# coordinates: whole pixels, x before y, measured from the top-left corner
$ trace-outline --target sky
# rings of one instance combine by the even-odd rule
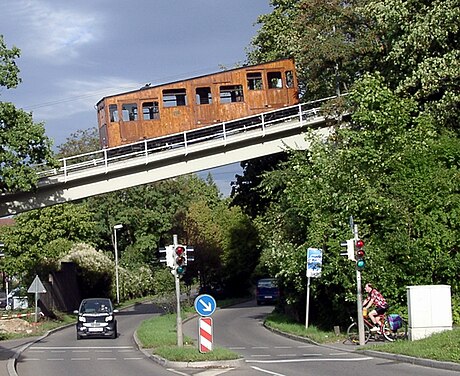
[[[15,46],[21,49],[21,57],[15,61],[20,69],[21,84],[15,89],[0,88],[0,101],[13,102],[17,107],[33,113],[34,122],[44,122],[46,135],[53,140],[54,145],[61,145],[74,132],[97,126],[95,104],[105,96],[136,89],[147,83],[155,85],[220,71],[222,66],[231,68],[246,61],[246,50],[259,27],[256,23],[258,16],[273,11],[268,0],[79,0],[0,0],[0,31],[8,48]],[[225,196],[230,193],[230,183],[236,173],[242,174],[238,163],[211,170],[215,181]]]

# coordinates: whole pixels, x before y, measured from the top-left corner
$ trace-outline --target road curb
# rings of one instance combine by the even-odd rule
[[[377,351],[369,350],[361,350],[360,348],[357,352],[367,355],[375,357],[389,359],[421,366],[433,368],[460,372],[460,364],[452,362],[432,360],[423,358],[418,358],[399,354],[395,354]]]

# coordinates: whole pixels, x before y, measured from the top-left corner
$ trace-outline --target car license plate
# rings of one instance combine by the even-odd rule
[[[88,331],[91,332],[102,332],[103,330],[103,328],[89,328]]]
[[[274,298],[270,295],[266,295],[265,298],[269,299]]]

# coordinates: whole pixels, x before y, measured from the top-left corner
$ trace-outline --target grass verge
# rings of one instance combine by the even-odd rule
[[[381,345],[375,345],[371,347],[367,347],[365,348],[383,352],[400,354],[419,358],[432,359],[432,360],[445,361],[460,363],[460,328],[455,328],[452,330],[434,334],[427,338],[414,341],[399,341],[392,343],[388,343]]]
[[[302,337],[308,338],[317,343],[329,343],[341,341],[345,340],[345,335],[336,335],[335,332],[331,332],[323,331],[314,326],[309,325],[307,329],[305,326],[298,323],[284,315],[279,313],[274,312],[269,314],[265,320],[265,325],[270,328],[278,330],[282,332],[291,334]]]
[[[141,323],[137,331],[138,338],[144,348],[151,349],[153,353],[171,361],[180,361],[184,362],[203,361],[232,360],[238,359],[239,355],[229,350],[221,348],[214,348],[212,352],[206,353],[200,353],[197,346],[191,338],[184,336],[184,348],[177,347],[176,314],[167,314],[154,317]],[[184,318],[191,316],[193,312],[191,308],[184,310],[182,317]]]

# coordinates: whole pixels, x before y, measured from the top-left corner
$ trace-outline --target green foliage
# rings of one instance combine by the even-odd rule
[[[117,296],[111,294],[115,278],[115,266],[112,260],[102,252],[95,249],[89,245],[83,243],[79,243],[74,245],[68,254],[61,258],[60,262],[74,262],[77,266],[77,274],[78,284],[83,298],[96,296],[107,297],[112,297]]]
[[[15,220],[15,225],[4,229],[2,233],[2,240],[5,244],[5,252],[6,256],[2,261],[4,270],[10,275],[20,275],[26,273],[32,279],[37,273],[46,275],[51,270],[55,270],[58,259],[64,255],[70,248],[70,244],[76,242],[90,242],[94,240],[95,230],[95,224],[92,220],[91,214],[85,204],[63,204],[42,209],[30,211],[17,216]]]
[[[99,130],[95,127],[83,130],[78,130],[70,135],[66,140],[66,142],[58,146],[58,152],[57,156],[60,158],[78,155],[91,152],[96,151],[100,149],[100,145],[98,131]]]
[[[153,295],[155,290],[154,275],[149,267],[143,266],[138,267],[138,268],[131,270],[124,268],[119,268],[119,285],[120,299],[122,300],[133,299],[151,295]],[[116,296],[116,284],[112,282],[112,296]]]
[[[14,46],[10,49],[8,49],[4,40],[3,35],[0,35],[0,86],[5,87],[8,89],[16,87],[21,81],[19,74],[19,69],[14,60],[20,57],[20,50]]]
[[[14,107],[13,103],[0,102],[0,192],[29,191],[36,187],[38,177],[35,170],[32,166],[36,164],[45,163],[54,164],[54,158],[51,149],[52,142],[44,133],[44,125],[40,123],[33,123],[32,115]],[[0,87],[14,88],[20,83],[19,70],[14,60],[20,56],[20,50],[15,47],[8,49],[1,34],[0,37]]]
[[[310,246],[322,248],[324,253],[322,278],[312,286],[313,298],[318,303],[312,313],[315,319],[336,317],[345,321],[348,314],[344,308],[354,309],[354,267],[340,255],[340,242],[351,237],[347,220],[352,214],[366,243],[367,266],[363,274],[364,280],[375,282],[394,307],[402,308],[405,304],[405,286],[420,284],[450,284],[455,296],[459,293],[457,276],[460,271],[458,260],[459,201],[458,188],[460,182],[457,168],[460,146],[457,138],[437,134],[429,116],[414,117],[417,107],[413,101],[400,99],[386,87],[379,75],[363,77],[350,97],[354,105],[353,122],[349,129],[339,129],[328,143],[316,142],[308,153],[295,152],[281,170],[268,174],[261,187],[267,192],[283,190],[283,195],[276,195],[268,212],[259,219],[259,228],[264,244],[263,260],[273,275],[277,276],[284,288],[284,295],[288,303],[303,305],[305,278],[305,251]]]
[[[306,98],[330,95],[337,89],[351,91],[347,101],[352,113],[352,123],[341,125],[326,144],[315,139],[310,152],[292,152],[288,161],[277,170],[266,175],[257,190],[270,203],[268,210],[259,210],[258,227],[263,246],[261,261],[280,281],[284,297],[296,315],[301,317],[305,284],[305,251],[310,246],[323,248],[323,270],[321,279],[312,282],[312,295],[317,304],[311,313],[313,319],[336,317],[339,322],[346,319],[349,310],[355,310],[354,266],[340,255],[339,243],[352,236],[348,226],[348,217],[352,214],[366,243],[366,268],[363,273],[363,280],[374,282],[388,298],[393,308],[404,312],[406,304],[406,286],[418,284],[450,284],[454,301],[460,294],[458,279],[459,269],[459,166],[458,110],[459,92],[458,1],[387,1],[359,0],[347,2],[316,0],[271,2],[275,9],[271,14],[258,19],[263,25],[253,43],[254,52],[248,58],[262,61],[294,50],[302,90],[306,89]],[[288,14],[290,18],[284,29],[274,27]],[[275,45],[275,38],[290,42]]]

